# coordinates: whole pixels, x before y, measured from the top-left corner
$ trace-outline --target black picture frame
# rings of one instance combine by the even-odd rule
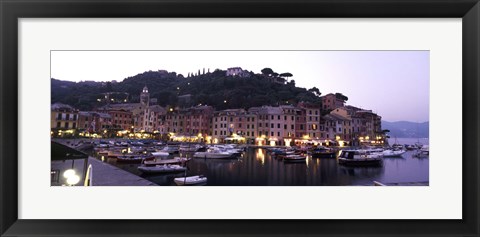
[[[129,0],[116,1],[68,0],[0,0],[1,31],[0,128],[0,207],[1,213],[0,232],[1,236],[157,236],[271,236],[276,235],[307,236],[479,236],[479,161],[478,144],[479,124],[479,78],[480,6],[477,0],[410,0],[406,1],[396,0],[249,0],[145,0],[141,1]],[[329,17],[350,18],[354,17],[389,18],[462,18],[463,61],[462,96],[462,119],[463,215],[462,220],[32,220],[18,219],[18,167],[17,163],[18,151],[18,33],[17,19],[22,18],[51,18],[97,17],[102,18],[145,17],[239,17],[284,18],[300,17],[305,18]]]

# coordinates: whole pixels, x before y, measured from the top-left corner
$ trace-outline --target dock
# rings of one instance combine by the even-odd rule
[[[88,163],[92,165],[92,186],[156,186],[158,185],[138,176],[133,174],[114,166],[91,157],[88,158]]]

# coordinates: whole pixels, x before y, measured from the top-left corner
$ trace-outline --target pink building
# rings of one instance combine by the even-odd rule
[[[345,102],[341,97],[336,95],[337,94],[330,93],[326,95],[321,97],[322,103],[322,110],[326,111],[327,110],[332,110],[344,106]]]

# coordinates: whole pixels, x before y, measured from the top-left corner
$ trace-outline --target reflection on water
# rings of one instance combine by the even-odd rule
[[[429,159],[412,158],[413,151],[409,151],[400,158],[384,158],[384,163],[382,167],[345,167],[338,164],[335,158],[327,158],[323,159],[308,157],[304,163],[288,163],[269,155],[265,149],[258,149],[250,148],[242,156],[234,159],[202,159],[194,158],[188,164],[187,176],[198,175],[205,175],[208,179],[207,185],[212,186],[328,186],[351,185],[372,185],[373,181],[377,181],[387,184],[396,183],[429,182]],[[136,174],[160,185],[174,185],[173,178],[185,176],[184,172],[172,174],[150,175],[142,175],[137,169],[138,164],[115,164],[114,160],[107,161],[132,173]],[[185,153],[180,156],[192,157],[192,153]]]

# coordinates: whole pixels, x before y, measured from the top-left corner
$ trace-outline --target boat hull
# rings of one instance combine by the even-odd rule
[[[169,167],[170,166],[162,167],[149,167],[141,166],[137,169],[143,173],[148,174],[156,174],[167,173],[171,173],[184,172],[186,169],[187,168],[178,166],[172,167],[173,166]]]
[[[339,157],[338,162],[340,165],[349,166],[380,166],[383,164],[383,160],[379,158],[374,158],[356,159],[352,159],[340,158]]]
[[[177,185],[181,186],[194,185],[204,185],[207,183],[207,179],[206,177],[198,176],[192,176],[188,177],[183,177],[175,178],[174,181]]]

